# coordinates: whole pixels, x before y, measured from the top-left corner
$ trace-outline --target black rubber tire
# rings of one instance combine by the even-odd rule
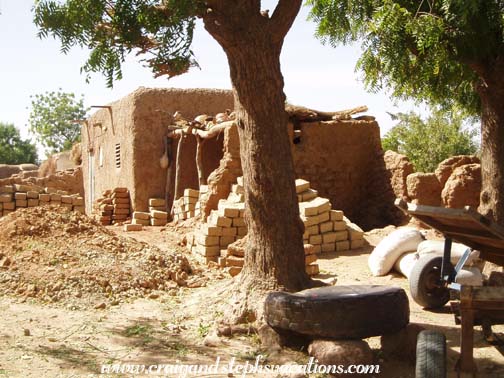
[[[311,289],[291,294],[283,292],[273,292],[268,295],[265,302],[265,315],[267,323],[273,328],[292,332],[313,338],[358,339],[398,332],[409,323],[409,305],[408,298],[404,290],[397,287],[361,285],[353,286],[333,286]]]
[[[420,332],[417,339],[416,359],[415,376],[417,378],[446,378],[446,339],[444,334],[430,330],[425,330]]]
[[[413,299],[422,307],[430,309],[441,308],[450,300],[449,288],[439,285],[441,273],[442,256],[437,256],[427,255],[421,257],[414,266],[411,273],[409,282],[410,284],[410,292]]]

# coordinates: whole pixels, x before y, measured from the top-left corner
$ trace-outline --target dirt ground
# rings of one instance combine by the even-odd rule
[[[125,246],[140,246],[171,254],[184,253],[193,269],[183,285],[131,288],[126,291],[105,290],[85,299],[83,304],[69,292],[54,299],[43,295],[24,295],[4,290],[8,282],[0,280],[0,309],[0,377],[122,377],[133,376],[128,374],[99,374],[102,364],[130,363],[147,365],[180,363],[191,364],[214,364],[218,356],[224,364],[235,358],[237,363],[254,362],[258,355],[265,355],[268,363],[282,364],[292,362],[306,364],[309,358],[304,352],[289,350],[267,355],[262,349],[257,335],[253,333],[231,337],[217,337],[214,333],[215,326],[223,316],[226,304],[227,290],[234,280],[217,268],[207,269],[199,264],[177,244],[185,230],[172,228],[147,228],[143,231],[125,233],[118,227],[110,226],[107,232]],[[407,279],[395,274],[382,277],[372,277],[367,267],[367,258],[372,248],[389,230],[374,232],[365,236],[371,246],[346,253],[333,253],[321,255],[319,259],[321,273],[318,278],[329,281],[337,280],[337,284],[371,284],[402,286],[409,294]],[[453,369],[459,353],[459,331],[447,306],[439,312],[424,311],[410,299],[411,322],[442,331],[447,336],[449,377],[454,377]],[[476,328],[474,353],[480,377],[504,377],[504,350],[491,346],[484,342],[481,330]],[[414,377],[414,365],[406,360],[383,355],[380,350],[380,339],[375,337],[366,340],[372,348],[382,372],[375,377],[400,378]],[[101,270],[93,270],[91,274],[108,276],[111,283],[119,270],[108,271],[106,266],[100,264]],[[503,338],[504,326],[493,328]],[[1,252],[10,247],[4,238]],[[199,283],[188,287],[188,281]],[[81,253],[89,252],[80,246]],[[132,263],[146,263],[143,259]],[[320,378],[325,375],[311,375]]]

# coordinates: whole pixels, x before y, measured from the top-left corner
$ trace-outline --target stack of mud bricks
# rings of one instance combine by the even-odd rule
[[[227,200],[220,200],[218,206],[218,210],[211,211],[206,223],[201,225],[194,233],[187,236],[187,241],[188,249],[200,256],[207,263],[211,261],[217,262],[230,244],[244,237],[247,233],[247,228],[244,217],[245,205],[243,202],[233,202],[232,192]]]
[[[182,197],[175,201],[174,212],[174,221],[189,219],[194,217],[199,214],[199,199],[200,191],[193,189],[185,189]]]
[[[107,190],[102,193],[102,197],[96,200],[95,205],[95,211],[97,211],[99,216],[99,220],[102,225],[107,225],[121,223],[125,222],[129,218],[130,212],[130,202],[129,193],[128,188],[118,187],[111,190]]]
[[[166,203],[165,199],[157,198],[149,198],[149,225],[154,226],[165,226],[168,221],[168,214],[166,211]],[[143,218],[143,222],[145,222],[145,213],[137,215],[137,220],[139,216]],[[144,225],[146,223],[141,223]]]
[[[4,216],[14,211],[19,208],[23,208],[40,206],[52,204],[69,208],[71,210],[85,213],[84,203],[84,199],[77,195],[70,195],[66,192],[57,190],[53,188],[45,188],[34,185],[23,185],[16,184],[12,185],[0,186],[0,216]]]
[[[325,252],[344,251],[359,248],[363,246],[364,241],[363,236],[365,232],[345,217],[342,211],[332,209],[330,201],[327,199],[319,197],[316,191],[310,188],[310,182],[298,178],[296,181],[296,190],[299,202],[300,215],[305,227],[305,231],[303,235],[303,240],[305,244],[311,244],[314,248],[314,254],[324,253]]]

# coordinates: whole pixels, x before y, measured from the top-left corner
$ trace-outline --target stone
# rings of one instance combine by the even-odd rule
[[[465,206],[478,207],[480,202],[480,194],[482,185],[481,170],[481,164],[468,164],[456,167],[448,179],[447,179],[441,194],[443,205],[449,208],[462,208]]]
[[[390,183],[393,191],[396,198],[400,198],[407,201],[408,200],[407,177],[415,171],[413,164],[410,161],[407,156],[398,153],[390,150],[389,150],[384,153],[385,168],[390,175]]]
[[[385,355],[407,360],[411,363],[414,363],[416,358],[416,346],[418,334],[425,329],[423,326],[414,323],[410,323],[398,333],[382,335],[380,339],[381,345],[381,349]]]
[[[100,303],[94,306],[94,309],[104,309],[106,308],[106,304],[103,302]]]
[[[374,360],[372,350],[366,342],[362,340],[326,340],[318,339],[311,342],[308,348],[309,355],[317,359],[319,364],[328,365],[342,365],[346,366],[364,364],[372,364]],[[338,375],[338,377],[342,376],[346,375]]]
[[[437,206],[441,205],[441,192],[442,188],[439,181],[434,173],[412,173],[407,178],[407,186],[408,196],[413,203],[422,205]]]
[[[455,169],[460,166],[470,164],[480,164],[480,160],[478,157],[470,155],[458,155],[446,159],[439,164],[435,171],[435,174],[439,181],[442,188],[445,186],[446,182],[452,174]]]

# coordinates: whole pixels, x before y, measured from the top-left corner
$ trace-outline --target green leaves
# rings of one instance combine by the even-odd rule
[[[101,72],[107,77],[107,86],[112,87],[114,81],[122,78],[121,66],[127,54],[134,52],[138,55],[147,55],[143,61],[153,70],[155,76],[167,75],[170,77],[185,73],[189,68],[197,65],[190,47],[192,42],[196,16],[202,13],[204,2],[184,0],[68,0],[63,2],[55,0],[39,0],[34,7],[34,22],[39,28],[39,37],[44,38],[51,35],[61,40],[61,51],[66,54],[73,45],[91,49],[90,57],[80,70],[88,74],[92,72]]]
[[[388,0],[308,0],[312,6],[311,19],[318,23],[317,35],[325,42],[329,41],[333,45],[355,41],[362,42],[363,52],[356,68],[365,72],[365,85],[371,91],[387,89],[394,98],[413,99],[441,105],[447,109],[457,103],[474,114],[479,113],[480,103],[474,88],[480,79],[473,69],[474,65],[491,63],[504,48],[504,24],[503,20],[504,4],[501,0],[442,0],[438,1]]]
[[[401,113],[391,116],[400,121],[382,139],[383,150],[392,150],[406,155],[415,166],[417,171],[426,172],[433,172],[439,163],[450,156],[458,155],[473,154],[477,152],[477,146],[474,140],[477,133],[475,129],[463,126],[470,120],[464,112],[456,110],[448,112],[439,108],[435,108],[427,119],[423,120],[418,114],[411,112],[407,114]]]
[[[21,139],[19,130],[12,124],[2,123],[0,121],[0,164],[13,164],[36,163],[37,159],[37,155],[36,146],[29,141]]]
[[[38,141],[47,148],[49,148],[51,153],[54,153],[70,149],[74,143],[80,140],[80,125],[76,121],[80,120],[85,118],[87,110],[84,107],[83,96],[78,101],[73,93],[65,93],[60,90],[57,92],[48,92],[32,96],[31,110],[29,118],[30,131],[35,134]]]

